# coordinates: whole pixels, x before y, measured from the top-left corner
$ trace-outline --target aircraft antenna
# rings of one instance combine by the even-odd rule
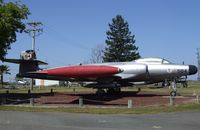
[[[200,48],[197,48],[197,55],[198,67],[198,75],[197,80],[200,81],[200,70],[199,72],[200,68]]]

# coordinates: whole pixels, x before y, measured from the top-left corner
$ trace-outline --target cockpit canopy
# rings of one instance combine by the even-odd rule
[[[165,59],[161,58],[141,58],[134,61],[137,63],[142,63],[155,64],[172,64],[172,63]]]

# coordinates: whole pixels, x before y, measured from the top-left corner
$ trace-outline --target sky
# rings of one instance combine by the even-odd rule
[[[31,14],[25,22],[41,21],[43,24],[42,28],[44,29],[43,33],[36,38],[36,51],[38,59],[43,60],[49,63],[48,67],[71,65],[89,61],[91,54],[91,49],[100,44],[105,45],[106,33],[109,29],[108,25],[117,14],[122,15],[124,19],[128,22],[130,31],[135,37],[136,42],[135,45],[139,47],[139,52],[142,57],[159,57],[167,59],[172,62],[180,64],[184,61],[185,64],[192,64],[197,65],[197,60],[196,49],[200,47],[200,7],[199,9],[200,1],[198,0],[21,0],[30,10]],[[17,34],[17,41],[11,45],[11,50],[8,51],[7,58],[19,58],[20,52],[24,50],[31,49],[32,45],[31,37],[27,34]],[[7,80],[14,78],[18,70],[18,65],[8,64],[10,67],[12,75],[5,76]],[[196,80],[197,75],[192,77]]]

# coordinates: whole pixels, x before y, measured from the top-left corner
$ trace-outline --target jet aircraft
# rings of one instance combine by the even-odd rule
[[[170,81],[173,89],[169,95],[176,96],[176,81],[183,76],[192,75],[197,73],[197,67],[193,65],[174,64],[164,59],[160,58],[143,58],[139,59],[129,62],[114,62],[110,63],[90,64],[83,64],[71,66],[67,66],[45,69],[40,69],[38,65],[46,65],[47,63],[37,60],[35,52],[32,50],[28,50],[21,53],[20,59],[6,59],[3,61],[8,62],[15,63],[19,64],[19,72],[17,76],[21,77],[43,79],[70,81],[86,82],[85,87],[97,88],[98,90],[102,90],[107,89],[107,92],[110,93],[116,91],[120,91],[121,87],[133,86],[137,84],[152,84],[166,81]]]

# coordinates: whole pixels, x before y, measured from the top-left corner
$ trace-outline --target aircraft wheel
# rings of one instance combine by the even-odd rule
[[[112,88],[108,88],[110,89],[107,89],[107,93],[110,94],[112,94],[116,91]]]
[[[96,94],[105,94],[105,93],[104,89],[97,89]]]
[[[108,94],[112,94],[119,93],[121,92],[121,88],[109,88],[107,91]]]
[[[187,88],[188,86],[187,82],[184,82],[183,85],[184,88]]]
[[[117,93],[121,93],[121,88],[116,88],[113,90]]]
[[[176,96],[177,95],[176,91],[171,91],[170,94],[170,96]]]

